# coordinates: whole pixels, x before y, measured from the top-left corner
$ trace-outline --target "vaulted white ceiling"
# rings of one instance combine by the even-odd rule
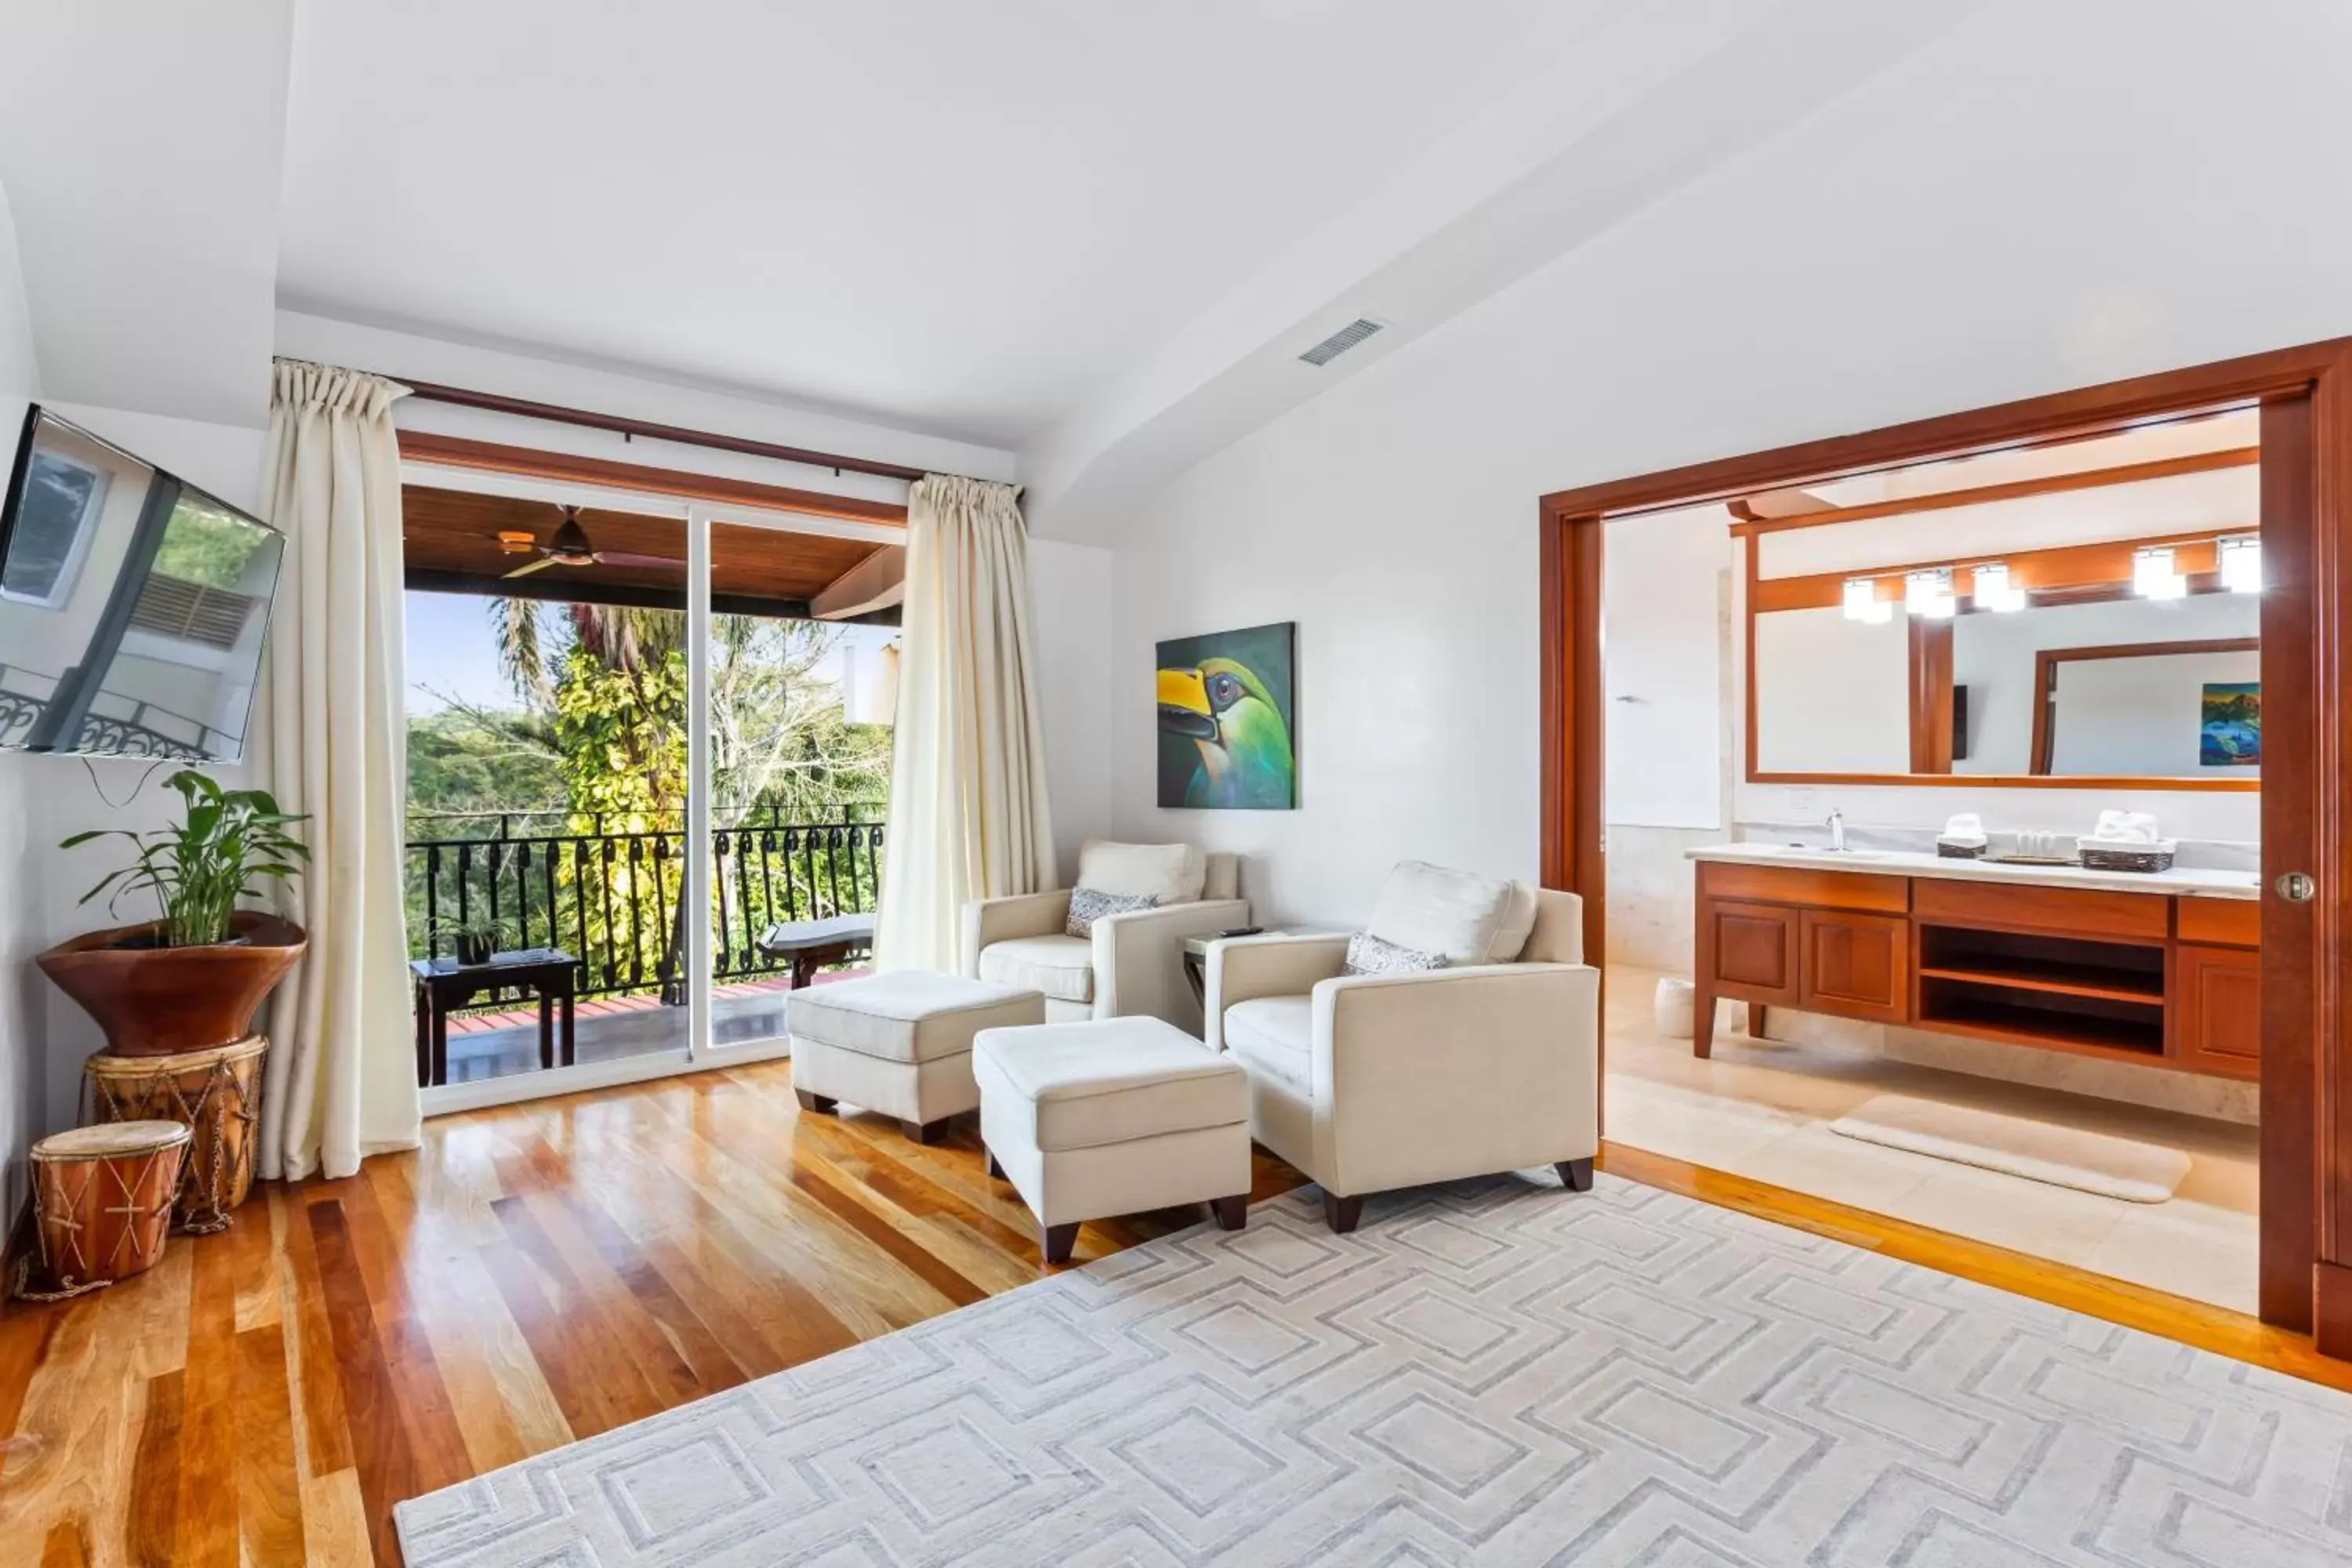
[[[297,24],[278,288],[289,309],[512,343],[853,411],[1003,446],[1031,439],[1230,289],[1513,89],[1579,51],[1615,6],[1605,0],[1485,0],[1467,7],[1407,0],[1189,0],[1185,5],[1103,5],[1100,0],[675,1],[660,5],[573,0],[301,0]]]
[[[255,423],[266,386],[269,308],[527,353],[1018,450],[1034,526],[1099,538],[1158,482],[1879,76],[1980,8],[1980,0],[1890,5],[1880,0],[1201,0],[1148,6],[1088,0],[672,0],[656,7],[626,0],[254,0],[230,26],[163,0],[50,8],[0,57],[0,177],[14,200],[49,395]],[[1362,313],[1393,325],[1328,370],[1300,365],[1297,352]],[[125,61],[92,86],[76,62]]]

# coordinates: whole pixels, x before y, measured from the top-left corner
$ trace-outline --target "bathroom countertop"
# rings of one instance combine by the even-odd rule
[[[2177,868],[2158,874],[2085,869],[2076,866],[2023,866],[1988,860],[1954,859],[1923,852],[1868,849],[1832,850],[1823,847],[1758,843],[1727,843],[1686,850],[1691,860],[1797,867],[1858,873],[1938,878],[1948,879],[2252,900],[2261,897],[2260,877],[2252,871]]]

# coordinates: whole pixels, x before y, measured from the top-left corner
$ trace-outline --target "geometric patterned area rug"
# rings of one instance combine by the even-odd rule
[[[1312,1187],[1256,1206],[1244,1233],[1192,1229],[401,1506],[396,1517],[410,1568],[631,1568],[642,1564],[908,1565],[1430,1564],[2020,1568],[2068,1564],[2314,1568],[2352,1562],[2352,1396],[1603,1173],[1586,1195],[1515,1176],[1371,1199],[1356,1235],[1328,1234]]]

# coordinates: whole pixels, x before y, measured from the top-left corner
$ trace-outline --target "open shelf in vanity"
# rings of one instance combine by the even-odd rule
[[[2259,905],[2251,898],[2179,890],[2124,891],[2106,885],[2045,885],[1976,865],[1948,869],[1926,856],[1879,856],[1854,871],[1769,860],[1735,850],[1720,860],[1697,851],[1697,1055],[1710,1054],[1714,999],[1720,997],[2189,1071],[2249,1079],[2259,1076]]]

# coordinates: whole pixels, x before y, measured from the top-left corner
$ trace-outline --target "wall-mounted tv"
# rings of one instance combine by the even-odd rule
[[[231,763],[243,756],[266,632],[284,546],[283,536],[252,516],[35,405],[28,410],[0,517],[0,748],[78,755],[126,755]]]

